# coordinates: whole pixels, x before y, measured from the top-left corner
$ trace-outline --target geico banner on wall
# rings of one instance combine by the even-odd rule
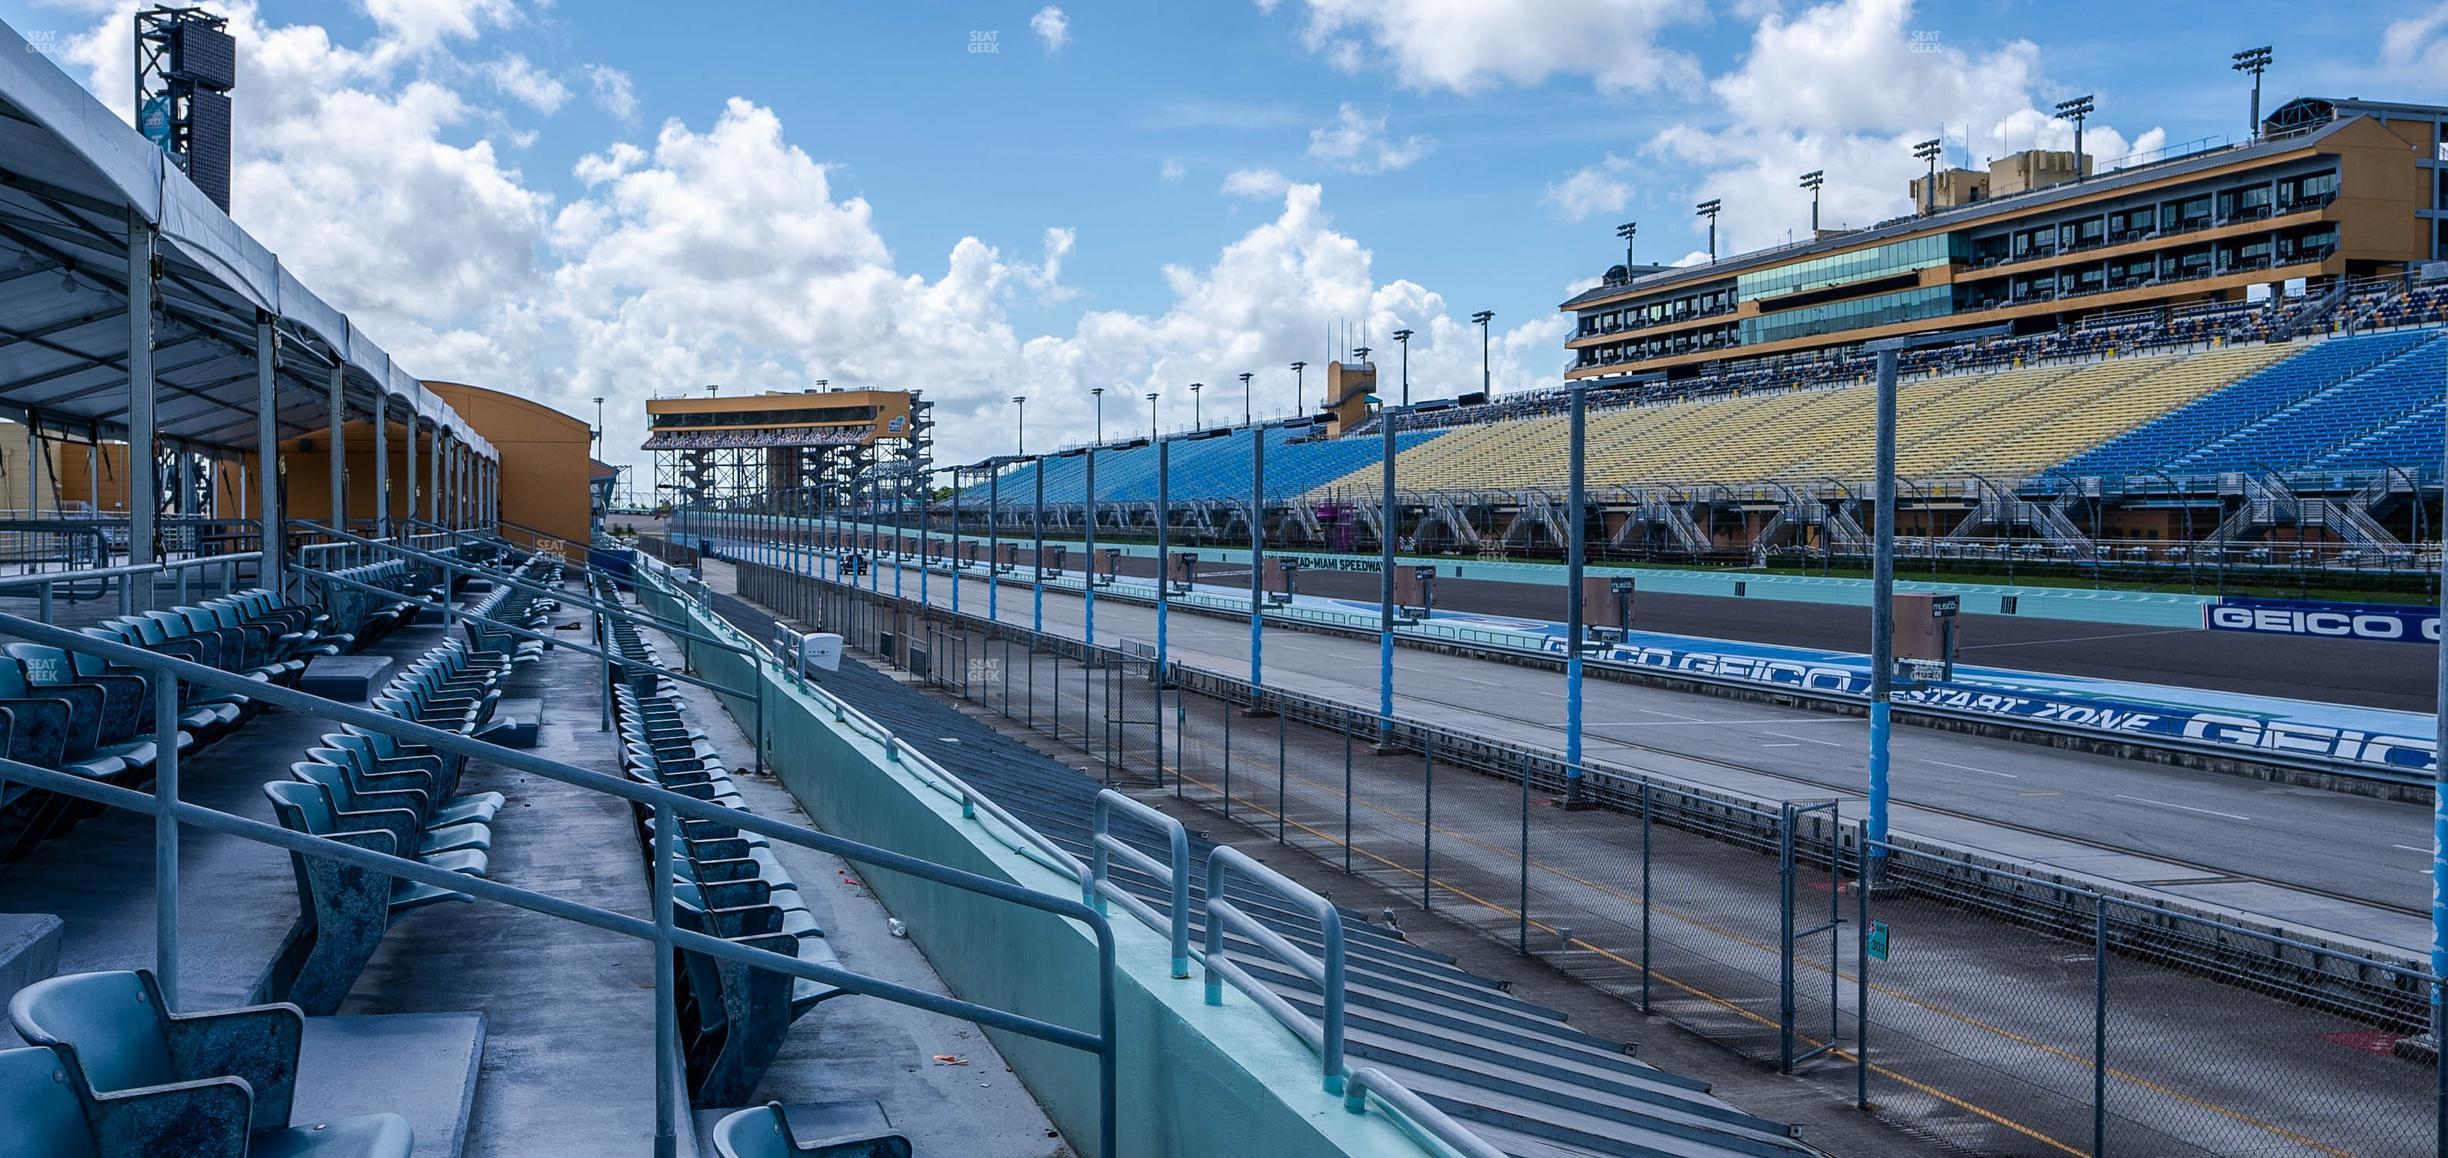
[[[2442,632],[2439,610],[2427,606],[2281,600],[2226,596],[2204,608],[2206,629],[2267,634],[2404,642],[2438,643]]]
[[[2240,755],[2324,759],[2403,774],[2430,774],[2436,764],[2436,744],[2431,736],[2387,733],[2288,719],[2250,710],[2216,711],[2091,696],[2055,696],[2023,690],[1956,684],[1899,688],[1894,699],[1901,704],[2102,734],[2178,741],[2190,746],[2233,749]],[[1592,654],[1593,661],[1832,695],[1867,698],[1870,690],[1868,672],[1858,665],[1635,644],[1617,644]],[[1561,640],[1549,640],[1546,649],[1561,652]]]

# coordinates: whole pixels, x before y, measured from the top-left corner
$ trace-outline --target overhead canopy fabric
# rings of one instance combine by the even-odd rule
[[[130,220],[140,220],[159,233],[154,350],[157,431],[167,439],[250,449],[255,444],[256,319],[271,316],[278,348],[278,436],[287,438],[327,428],[329,372],[341,367],[345,417],[370,418],[377,398],[389,398],[392,414],[413,413],[489,460],[498,458],[492,445],[337,310],[317,296],[188,180],[159,150],[26,43],[16,30],[0,22],[0,408],[36,416],[49,428],[123,433],[128,407]]]

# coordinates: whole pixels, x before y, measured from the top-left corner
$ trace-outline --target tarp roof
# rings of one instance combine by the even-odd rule
[[[493,446],[337,310],[318,297],[189,181],[161,152],[0,21],[0,409],[37,414],[46,427],[74,431],[98,425],[111,437],[124,436],[128,405],[130,215],[159,231],[154,350],[158,431],[163,437],[214,446],[254,446],[255,328],[258,311],[272,315],[279,346],[279,438],[326,429],[328,375],[333,364],[342,365],[345,418],[371,418],[376,397],[388,397],[395,421],[404,408],[491,460]]]

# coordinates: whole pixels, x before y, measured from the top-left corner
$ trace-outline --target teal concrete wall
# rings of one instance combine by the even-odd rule
[[[1318,1059],[1301,1040],[1232,989],[1223,1008],[1204,1006],[1197,966],[1189,979],[1172,979],[1166,937],[1116,912],[1119,1128],[1122,1155],[1419,1156],[1423,1146],[1379,1111],[1354,1116],[1323,1090]],[[741,656],[691,644],[690,659],[705,678],[732,688],[764,683],[767,764],[824,831],[1061,896],[1075,896],[1078,884],[1019,851],[1021,840],[985,818],[964,819],[958,803],[920,763],[897,761],[879,739],[834,716],[829,702]],[[1097,1029],[1094,934],[1070,920],[924,880],[862,866],[864,881],[909,928],[911,937],[952,992],[964,999],[1093,1032]],[[1094,1150],[1098,1088],[1094,1055],[1000,1030],[987,1030],[1016,1073],[1082,1154]],[[729,625],[680,600],[643,572],[638,593],[650,612],[719,638],[738,638]],[[725,697],[743,730],[755,728],[753,696]]]

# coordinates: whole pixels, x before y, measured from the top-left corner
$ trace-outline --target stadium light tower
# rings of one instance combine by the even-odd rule
[[[1408,342],[1413,335],[1413,331],[1407,327],[1395,330],[1393,336],[1401,348],[1401,377],[1402,405],[1406,407],[1410,405],[1408,386],[1407,361]]]
[[[2249,72],[2252,77],[2251,116],[2249,139],[2259,140],[2261,123],[2261,99],[2262,75],[2272,62],[2272,49],[2269,45],[2240,51],[2232,54],[2232,69],[2239,72]]]
[[[1094,442],[1102,443],[1101,397],[1106,388],[1091,388],[1094,411],[1095,433]]]
[[[2082,142],[2085,120],[2095,109],[2095,99],[2092,93],[2057,103],[2055,107],[2055,117],[2070,120],[2074,125],[2074,154],[2075,180],[2080,183],[2084,178],[2084,155]]]
[[[1296,404],[1293,412],[1296,416],[1304,412],[1304,397],[1303,376],[1306,365],[1306,361],[1295,361],[1289,364],[1296,376]]]
[[[1696,215],[1708,219],[1708,250],[1710,263],[1714,264],[1717,260],[1716,247],[1717,220],[1721,207],[1721,200],[1713,198],[1695,205]]]
[[[1616,229],[1616,235],[1625,242],[1625,267],[1628,274],[1633,264],[1633,242],[1637,232],[1637,223],[1626,222],[1618,225]]]
[[[1203,383],[1194,382],[1189,385],[1188,389],[1193,394],[1194,410],[1194,430],[1203,428],[1201,414],[1202,410],[1200,402],[1203,389]]]
[[[1244,425],[1249,425],[1252,421],[1251,396],[1251,382],[1254,375],[1250,372],[1243,372],[1238,376],[1241,383],[1244,387]]]
[[[1820,228],[1820,190],[1824,183],[1824,170],[1812,170],[1799,176],[1799,187],[1810,193],[1811,199],[1811,228],[1814,241]]]
[[[1026,396],[1015,396],[1010,400],[1017,407],[1015,457],[1025,457],[1025,408]]]
[[[1473,314],[1470,320],[1482,329],[1482,395],[1492,394],[1492,384],[1489,365],[1489,326],[1493,316],[1492,311],[1481,310]]]
[[[1917,143],[1914,147],[1914,158],[1924,160],[1927,164],[1927,177],[1925,181],[1923,214],[1935,213],[1935,177],[1938,161],[1944,153],[1942,138],[1933,138]]]

